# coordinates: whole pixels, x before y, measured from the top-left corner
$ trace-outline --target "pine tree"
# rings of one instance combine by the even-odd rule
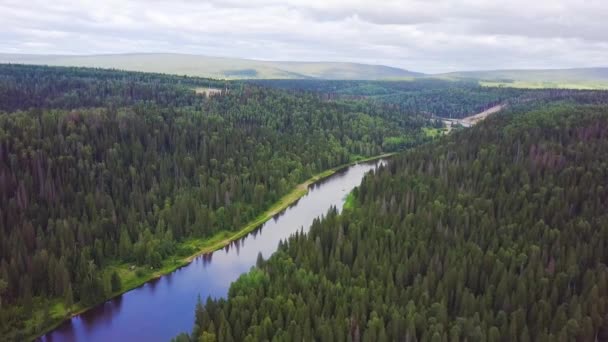
[[[71,312],[72,307],[74,303],[74,301],[72,287],[71,283],[69,283],[66,290],[64,294],[64,305],[66,308],[69,314],[70,311]]]
[[[113,271],[111,277],[111,288],[112,292],[116,292],[122,289],[122,285],[121,279],[119,275],[116,271]]]
[[[0,278],[0,311],[2,308],[2,297],[8,286],[8,284],[4,279]]]

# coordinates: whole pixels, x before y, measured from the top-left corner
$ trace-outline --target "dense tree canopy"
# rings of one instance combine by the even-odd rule
[[[324,99],[335,101],[358,99],[390,106],[397,112],[413,114],[423,114],[449,118],[460,118],[472,115],[499,104],[517,105],[530,102],[565,100],[588,103],[595,102],[607,103],[608,99],[608,93],[604,91],[562,89],[521,89],[502,87],[488,87],[479,85],[478,81],[454,81],[429,78],[404,81],[337,81],[315,80],[256,80],[252,82],[266,86],[298,91],[303,90],[310,92],[321,94]]]
[[[197,251],[187,242],[239,229],[304,180],[321,171],[360,158],[411,147],[429,139],[422,128],[441,124],[429,119],[429,114],[456,117],[505,101],[512,106],[560,100],[589,103],[606,103],[606,93],[562,90],[533,91],[481,87],[464,82],[333,82],[284,87],[112,70],[11,65],[0,65],[0,340],[23,340],[51,325],[50,311],[68,311],[97,303],[126,286],[119,267],[130,265],[138,270],[159,269],[170,259]],[[605,179],[605,116],[603,107],[569,107],[500,119],[469,132],[463,132],[411,152],[366,181],[357,193],[355,209],[316,223],[310,236],[297,235],[272,259],[234,285],[229,300],[198,305],[196,335],[204,339],[325,339],[362,338],[371,340],[404,336],[421,339],[449,336],[517,336],[535,339],[601,336],[606,304],[605,271],[606,249],[605,190],[601,185]],[[338,95],[323,91],[334,86]],[[199,90],[212,89],[208,97]],[[594,191],[592,201],[585,191]]]
[[[191,87],[211,85],[222,86],[223,82],[172,76],[89,69],[18,66],[0,66],[0,124],[0,295],[2,306],[0,313],[0,331],[4,337],[24,329],[23,323],[31,313],[35,298],[63,298],[68,307],[77,302],[87,305],[97,302],[122,287],[119,275],[104,271],[107,265],[116,261],[159,267],[164,259],[173,255],[187,255],[194,250],[180,250],[178,242],[186,238],[205,238],[223,230],[236,230],[255,217],[295,186],[318,172],[349,162],[354,158],[375,155],[414,144],[425,139],[421,127],[429,122],[422,117],[404,116],[385,107],[366,103],[326,103],[314,94],[290,94],[283,91],[233,83],[216,96],[206,97],[195,93]]]
[[[227,299],[209,300],[196,306],[195,328],[191,336],[183,334],[177,340],[228,341],[398,341],[608,341],[608,108],[604,106],[577,106],[560,104],[526,112],[514,112],[492,118],[473,128],[458,132],[399,156],[386,167],[366,177],[355,193],[355,205],[341,214],[332,209],[324,219],[316,221],[308,234],[297,234],[279,246],[279,251],[232,285]]]
[[[199,87],[210,87],[225,90],[236,85],[227,83],[223,81],[147,73],[127,72],[115,70],[56,67],[51,68],[39,66],[0,64],[0,110],[11,112],[21,109],[38,108],[56,108],[67,109],[93,107],[114,107],[145,102],[149,102],[164,106],[189,106],[202,103],[202,99],[190,90]]]

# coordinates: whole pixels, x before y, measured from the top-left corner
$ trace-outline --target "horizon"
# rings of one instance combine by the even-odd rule
[[[82,58],[93,57],[99,57],[139,55],[176,55],[196,57],[223,59],[230,59],[274,63],[311,63],[349,64],[367,66],[373,66],[393,68],[415,73],[419,73],[428,76],[440,75],[454,73],[494,72],[527,71],[556,71],[573,70],[596,69],[608,69],[608,65],[602,65],[578,67],[552,68],[528,68],[524,67],[520,68],[486,69],[469,69],[449,71],[448,72],[430,73],[422,72],[418,70],[410,68],[403,68],[399,66],[384,64],[376,64],[335,60],[279,60],[265,59],[247,58],[224,56],[209,55],[194,53],[168,52],[135,52],[87,54],[59,54],[27,53],[10,53],[0,52],[0,55],[31,56],[40,57],[78,57]],[[28,65],[28,63],[16,62],[0,62],[0,64],[19,64]]]
[[[608,0],[514,0],[504,3],[486,0],[295,0],[0,0],[0,148],[0,341],[177,341],[361,341],[434,340],[608,341],[608,150]]]
[[[539,1],[532,3],[522,0],[498,4],[479,1],[444,0],[432,2],[418,1],[387,1],[380,6],[361,0],[338,1],[262,0],[252,3],[239,0],[193,2],[189,0],[120,1],[110,0],[100,3],[60,0],[50,3],[39,0],[25,2],[6,0],[0,7],[0,16],[6,27],[0,35],[0,52],[10,54],[75,55],[125,54],[138,52],[191,54],[266,61],[331,61],[388,66],[430,74],[468,70],[483,71],[499,70],[587,68],[605,64],[608,59],[608,23],[604,19],[608,13],[608,5],[598,0],[587,1],[583,6],[577,0]]]

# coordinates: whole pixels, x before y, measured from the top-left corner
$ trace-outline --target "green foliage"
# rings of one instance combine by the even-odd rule
[[[410,136],[399,136],[397,137],[386,137],[382,144],[383,148],[387,150],[401,150],[415,145],[415,139]]]
[[[241,275],[231,288],[230,291],[235,295],[243,294],[246,293],[252,289],[256,289],[263,286],[267,279],[265,273],[258,268],[254,268],[248,273]]]
[[[202,103],[202,97],[196,95],[189,88],[198,87],[211,87],[224,88],[226,82],[206,79],[146,73],[139,73],[114,70],[90,69],[67,67],[59,67],[51,68],[42,66],[14,65],[0,64],[0,109],[9,112],[21,109],[40,108],[57,108],[66,109],[100,107],[118,107],[139,104],[143,105],[152,103],[162,106],[196,106]]]
[[[408,81],[332,81],[310,80],[256,80],[255,83],[276,87],[290,89],[303,89],[323,93],[330,99],[365,99],[371,102],[382,103],[398,110],[402,113],[419,114],[431,114],[442,117],[459,118],[480,112],[497,104],[516,99],[533,91],[508,88],[496,88],[482,87],[473,81],[449,81],[437,79],[417,79]]]
[[[502,341],[608,340],[608,190],[606,186],[608,165],[608,106],[556,106],[525,112],[516,111],[488,119],[476,127],[460,131],[396,157],[391,163],[365,178],[357,192],[357,208],[339,214],[332,208],[323,220],[316,220],[307,235],[295,234],[268,260],[233,284],[226,300],[210,300],[196,309],[196,336],[218,331],[236,340],[266,340],[410,341],[479,340]]]
[[[65,296],[64,301],[64,306],[69,310],[71,309],[74,303],[73,291],[71,285],[72,284],[68,284],[68,287],[64,295]]]
[[[424,118],[403,116],[387,108],[367,103],[327,103],[315,94],[295,93],[232,83],[229,91],[208,97],[197,95],[191,88],[224,82],[184,77],[90,69],[0,65],[0,109],[7,111],[0,114],[0,278],[7,283],[0,295],[3,311],[12,318],[0,323],[0,337],[30,336],[41,329],[45,323],[31,327],[27,322],[46,307],[33,305],[39,299],[55,299],[64,302],[68,309],[78,304],[84,307],[98,303],[134,280],[120,277],[114,265],[136,266],[135,277],[142,278],[165,266],[174,255],[192,254],[194,250],[185,241],[200,241],[244,226],[306,179],[320,172],[349,162],[354,154],[368,158],[398,146],[383,146],[384,136],[412,136],[415,142],[425,141],[420,129],[429,122]]]
[[[440,136],[445,130],[443,129],[427,127],[424,127],[423,130],[427,137],[434,138]]]
[[[120,291],[122,287],[122,282],[119,274],[115,271],[113,271],[111,277],[111,291],[114,292]]]
[[[558,89],[521,89],[502,87],[490,87],[480,86],[475,79],[447,80],[428,78],[406,81],[335,81],[313,80],[257,80],[252,82],[267,86],[285,89],[298,89],[320,93],[329,100],[339,101],[355,99],[375,103],[379,103],[403,114],[430,115],[449,118],[460,118],[479,113],[498,104],[508,104],[512,106],[541,101],[572,100],[579,102],[587,103],[600,101],[605,104],[608,100],[606,92],[598,91],[591,91]]]
[[[343,209],[353,209],[355,205],[356,198],[355,197],[354,191],[351,191],[347,196],[345,200],[345,202],[343,206]]]

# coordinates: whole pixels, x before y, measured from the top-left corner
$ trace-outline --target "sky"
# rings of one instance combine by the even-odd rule
[[[471,70],[608,66],[608,0],[510,0],[506,1],[456,0],[423,1],[413,0],[237,0],[98,0],[94,1],[46,0],[0,0],[0,53],[55,54],[103,54],[149,52],[168,52],[269,60],[312,61],[342,61],[389,65],[419,72],[436,73],[463,70]]]

